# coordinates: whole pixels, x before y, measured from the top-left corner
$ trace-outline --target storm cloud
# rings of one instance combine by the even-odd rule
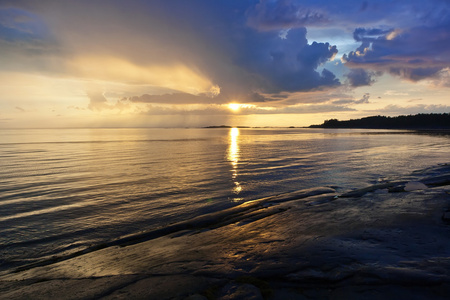
[[[197,78],[190,85],[191,89],[184,87],[179,92],[188,92],[195,95],[207,92],[215,86],[230,95],[236,96],[244,93],[265,92],[298,91],[339,85],[339,79],[328,70],[316,70],[322,65],[333,58],[338,51],[336,47],[327,43],[308,42],[306,38],[307,30],[303,27],[292,29],[282,38],[276,29],[263,32],[248,26],[252,9],[235,2],[231,5],[222,1],[213,4],[203,1],[193,1],[203,5],[200,10],[186,4],[170,5],[163,1],[133,2],[126,6],[119,2],[97,1],[89,4],[90,9],[86,10],[84,1],[62,1],[57,4],[45,1],[26,4],[24,8],[3,8],[3,14],[15,15],[2,23],[0,34],[3,40],[25,40],[36,49],[41,42],[47,47],[36,53],[26,68],[39,67],[42,57],[49,56],[56,60],[64,61],[54,73],[87,79],[86,72],[102,80],[119,80],[166,87],[176,91],[176,85],[191,78]],[[289,13],[289,3],[277,3],[280,18]],[[11,54],[22,48],[22,43],[12,43]],[[170,75],[160,73],[165,65]],[[309,13],[301,18],[317,18]],[[17,20],[25,18],[30,19],[24,23]],[[54,35],[54,43],[46,43]],[[26,67],[22,65],[15,65],[17,69]],[[150,76],[157,73],[160,79]],[[261,10],[257,3],[254,9]],[[208,22],[213,25],[205,28]],[[115,70],[110,66],[117,64]],[[84,16],[81,23],[79,16]]]
[[[427,26],[394,29],[386,30],[357,28],[354,33],[355,40],[361,42],[361,46],[357,49],[343,56],[343,60],[347,66],[361,70],[364,68],[371,70],[385,71],[397,76],[413,81],[417,81],[429,78],[436,78],[443,69],[450,67],[450,33],[448,28],[450,28],[450,11],[444,10],[438,23]],[[355,70],[349,77],[350,82],[354,82]],[[358,79],[363,79],[360,75]]]

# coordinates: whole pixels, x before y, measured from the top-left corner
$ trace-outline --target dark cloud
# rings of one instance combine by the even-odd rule
[[[25,55],[37,55],[42,54],[56,47],[56,43],[49,29],[43,20],[38,15],[23,9],[12,7],[0,7],[0,46],[4,50],[3,55],[8,54],[8,52],[15,52],[19,51]]]
[[[0,8],[0,39],[12,42],[17,41],[37,40],[44,39],[48,36],[48,29],[44,22],[35,14],[22,9],[11,7],[7,7],[5,8]]]
[[[333,59],[337,52],[337,48],[327,43],[320,43],[314,42],[309,44],[306,38],[306,28],[301,28],[290,30],[285,39],[281,39],[276,32],[260,32],[246,28],[237,36],[227,33],[229,41],[221,41],[232,45],[237,50],[230,52],[231,63],[226,67],[219,67],[217,61],[212,61],[201,70],[220,86],[221,93],[213,96],[202,93],[196,95],[176,92],[157,95],[146,95],[128,97],[133,102],[185,104],[206,103],[226,103],[234,101],[250,103],[278,101],[287,98],[279,93],[288,92],[306,91],[340,85],[339,79],[328,69],[317,70],[326,62]]]
[[[355,41],[360,41],[364,43],[375,41],[377,38],[382,37],[389,33],[393,31],[392,29],[388,30],[377,29],[375,28],[370,29],[362,28],[356,28],[353,33],[353,37]]]
[[[450,67],[450,10],[442,11],[442,15],[439,22],[430,26],[424,26],[401,29],[382,30],[380,29],[367,29],[359,28],[355,30],[354,35],[355,40],[361,42],[361,46],[356,50],[344,55],[343,59],[349,67],[358,69],[365,68],[381,71],[385,71],[397,76],[413,81],[438,77],[441,71]],[[354,78],[354,74],[348,77],[351,83]],[[355,77],[361,80],[364,77]]]
[[[283,98],[283,96],[279,94],[277,98],[269,98],[259,93],[256,92],[251,94],[246,98],[246,102],[255,103],[261,103],[268,102],[272,100],[276,100],[274,101],[280,100],[280,97]]]
[[[295,1],[286,0],[274,1],[261,0],[258,4],[251,8],[247,12],[249,25],[259,30],[271,30],[288,29],[302,27],[310,25],[328,24],[329,20],[324,13],[317,9],[301,6]]]
[[[298,54],[297,58],[303,68],[315,70],[320,65],[328,61],[328,60],[332,60],[338,51],[336,46],[332,46],[328,43],[320,43],[314,42],[310,45],[305,45]]]
[[[365,104],[370,103],[369,101],[370,95],[369,93],[365,93],[362,98],[358,100],[350,99],[346,99],[336,100],[332,102],[335,105],[342,105],[361,104]]]
[[[419,67],[415,68],[414,66],[405,66],[401,67],[393,67],[389,68],[389,72],[394,75],[397,75],[403,78],[409,79],[413,81],[417,81],[428,78],[435,77],[439,74],[441,70],[442,70],[447,66],[439,67],[440,66],[432,67]]]
[[[373,77],[381,75],[381,73],[377,72],[370,71],[360,68],[356,69],[351,69],[350,72],[345,75],[344,76],[348,79],[348,83],[353,87],[366,86],[371,85],[376,81]]]
[[[337,48],[327,43],[320,43],[314,42],[309,44],[306,38],[306,28],[298,28],[290,30],[285,39],[281,39],[276,32],[268,33],[264,33],[249,31],[247,37],[243,43],[238,45],[240,49],[236,63],[247,70],[250,73],[258,74],[261,79],[261,83],[257,88],[261,91],[267,93],[271,93],[283,91],[304,91],[329,86],[335,86],[340,84],[339,80],[328,69],[318,73],[317,68],[326,62],[333,59],[337,52]]]
[[[0,60],[1,70],[5,71],[32,72],[50,74],[61,74],[63,61],[57,57],[60,53],[60,48],[58,43],[53,34],[42,17],[37,14],[24,9],[9,5],[3,6],[0,2]]]
[[[369,103],[370,94],[369,93],[365,93],[367,94],[364,94],[362,98],[359,100],[355,101],[355,104],[365,104]]]

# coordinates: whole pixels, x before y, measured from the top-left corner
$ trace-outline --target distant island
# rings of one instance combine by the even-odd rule
[[[374,129],[414,129],[418,130],[422,129],[429,130],[450,129],[450,113],[431,113],[429,114],[403,115],[394,117],[382,116],[371,116],[358,119],[354,119],[341,121],[337,119],[333,119],[325,120],[323,124],[319,125],[312,125],[308,128],[351,128]]]

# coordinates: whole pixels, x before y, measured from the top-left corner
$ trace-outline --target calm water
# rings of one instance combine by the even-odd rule
[[[418,169],[449,161],[450,135],[430,135],[392,131],[300,129],[56,129],[52,130],[1,130],[0,138],[0,271],[57,255],[66,254],[129,234],[164,226],[168,224],[265,196],[317,186],[333,186],[342,191],[365,186],[381,180],[392,179]]]

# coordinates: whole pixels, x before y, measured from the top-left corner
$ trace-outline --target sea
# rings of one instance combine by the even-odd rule
[[[17,268],[68,255],[131,235],[168,226],[172,224],[272,195],[323,186],[335,188],[339,193],[389,180],[395,180],[418,170],[450,162],[450,135],[438,132],[424,132],[397,130],[278,128],[197,128],[175,129],[135,128],[90,129],[1,129],[0,137],[0,272],[7,273]]]

